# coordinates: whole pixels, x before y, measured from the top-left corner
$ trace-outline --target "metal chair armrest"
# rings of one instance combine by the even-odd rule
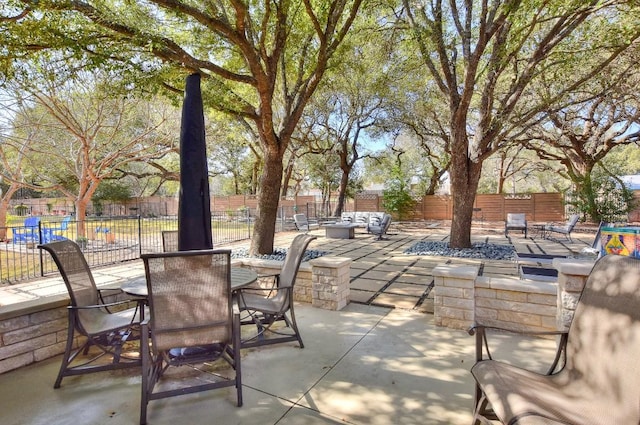
[[[91,309],[98,309],[102,308],[107,309],[108,307],[112,307],[125,304],[132,302],[137,302],[139,305],[141,302],[141,300],[121,300],[123,301],[118,301],[110,303],[81,306],[68,306],[67,308],[72,310]]]
[[[566,360],[566,347],[568,331],[527,331],[474,324],[468,331],[469,334],[476,337],[476,362],[488,359],[493,360],[489,345],[488,331],[492,331],[530,337],[549,336],[561,336],[557,346],[554,358],[547,372],[547,375],[553,374],[557,370],[559,365],[565,366]]]

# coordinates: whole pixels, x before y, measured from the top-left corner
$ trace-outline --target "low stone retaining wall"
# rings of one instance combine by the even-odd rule
[[[342,310],[349,302],[350,265],[352,260],[348,258],[327,256],[317,258],[301,264],[294,288],[294,301],[310,303],[315,307],[330,310]],[[234,260],[233,265],[251,268],[260,275],[273,275],[280,272],[282,265],[281,261],[248,258]],[[272,278],[260,278],[258,284],[264,288],[272,285]]]
[[[0,307],[0,374],[5,372],[64,353],[67,335],[68,320],[67,307],[69,301],[67,296],[51,296],[32,301]],[[311,303],[315,307],[339,311],[349,303],[349,284],[351,259],[327,256],[315,259],[301,265],[294,290],[295,301]],[[274,274],[280,271],[283,262],[255,259],[234,260],[234,264],[252,268],[260,274]],[[127,295],[117,291],[105,298],[106,303],[130,298]]]
[[[558,282],[529,281],[516,278],[491,278],[478,276],[479,267],[473,266],[440,265],[433,269],[434,282],[434,315],[436,325],[466,330],[475,323],[524,331],[547,331],[566,330],[570,324],[580,293],[593,266],[594,262],[562,259],[555,259],[552,264],[558,271]]]
[[[584,262],[567,260],[553,259],[553,265],[558,271],[558,286],[557,305],[559,313],[557,316],[557,329],[561,331],[567,331],[570,324],[580,295],[593,266],[594,262]]]
[[[69,303],[68,298],[61,296],[53,296],[33,301],[2,307],[0,311],[0,374],[8,371],[64,353],[67,336],[68,320],[67,307]],[[104,297],[106,303],[129,299],[128,295],[118,292]],[[135,303],[128,305],[124,304],[123,308],[134,307]]]

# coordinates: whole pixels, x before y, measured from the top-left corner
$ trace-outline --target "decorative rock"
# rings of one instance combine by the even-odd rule
[[[473,243],[472,248],[462,249],[453,249],[449,247],[447,242],[421,241],[404,251],[405,254],[417,255],[440,256],[463,258],[485,259],[504,260],[515,260],[515,251],[513,247],[509,245],[503,245],[484,243]]]

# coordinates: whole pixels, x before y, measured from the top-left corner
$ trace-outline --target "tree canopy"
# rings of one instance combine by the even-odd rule
[[[562,102],[567,94],[576,91],[618,59],[640,36],[639,11],[632,1],[601,0],[528,2],[519,0],[506,0],[454,2],[435,1],[426,3],[403,0],[403,18],[413,31],[413,43],[430,75],[429,85],[433,83],[445,98],[448,105],[448,143],[451,156],[450,173],[453,198],[453,215],[450,243],[455,248],[469,247],[473,206],[484,161],[521,132],[530,123],[539,120],[544,111]]]
[[[0,42],[5,46],[3,69],[6,75],[21,71],[16,64],[34,54],[48,54],[52,51],[75,58],[82,58],[86,66],[110,67],[130,76],[131,84],[148,89],[166,87],[180,92],[186,73],[197,72],[207,78],[203,87],[206,105],[250,121],[258,133],[264,161],[259,194],[259,209],[251,251],[269,254],[272,250],[283,167],[283,157],[304,108],[320,82],[332,57],[347,34],[356,16],[362,0],[341,0],[321,1],[305,0],[211,1],[148,0],[129,2],[86,0],[11,0],[2,10]]]
[[[279,198],[286,195],[289,181],[305,179],[305,173],[295,172],[296,164],[315,163],[306,152],[333,152],[341,164],[321,170],[322,181],[335,181],[324,171],[343,173],[342,188],[362,153],[359,137],[366,128],[392,134],[387,139],[413,138],[403,158],[403,168],[422,175],[425,191],[432,193],[444,172],[449,171],[453,198],[453,218],[450,242],[453,247],[469,247],[473,204],[486,160],[500,152],[497,191],[516,170],[541,174],[521,147],[535,150],[541,158],[562,162],[568,175],[601,160],[633,132],[638,120],[637,101],[629,99],[638,80],[637,47],[640,34],[640,9],[634,0],[533,1],[513,0],[424,1],[300,0],[144,0],[126,3],[115,0],[8,0],[0,8],[0,71],[5,81],[29,79],[38,90],[53,80],[66,81],[85,71],[98,69],[122,81],[118,96],[147,96],[161,91],[177,104],[187,73],[202,74],[205,106],[211,118],[209,132],[221,141],[209,151],[219,153],[212,162],[214,172],[234,174],[234,190],[258,191],[259,207],[251,249],[255,253],[271,253]],[[590,109],[596,110],[589,133],[579,131],[575,116]],[[34,78],[36,69],[44,63],[58,64],[64,72],[44,78]],[[606,117],[615,111],[627,113],[626,121]],[[251,167],[236,161],[243,156],[251,159]],[[311,145],[321,139],[327,145],[317,149]],[[327,130],[313,135],[313,126]],[[226,123],[220,112],[234,117]]]

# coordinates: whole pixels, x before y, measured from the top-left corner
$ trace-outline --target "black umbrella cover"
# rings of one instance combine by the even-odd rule
[[[187,77],[183,107],[180,138],[180,186],[178,220],[178,247],[180,251],[188,250],[209,249],[213,248],[212,237],[210,201],[203,105],[200,83],[200,74],[192,74]]]

